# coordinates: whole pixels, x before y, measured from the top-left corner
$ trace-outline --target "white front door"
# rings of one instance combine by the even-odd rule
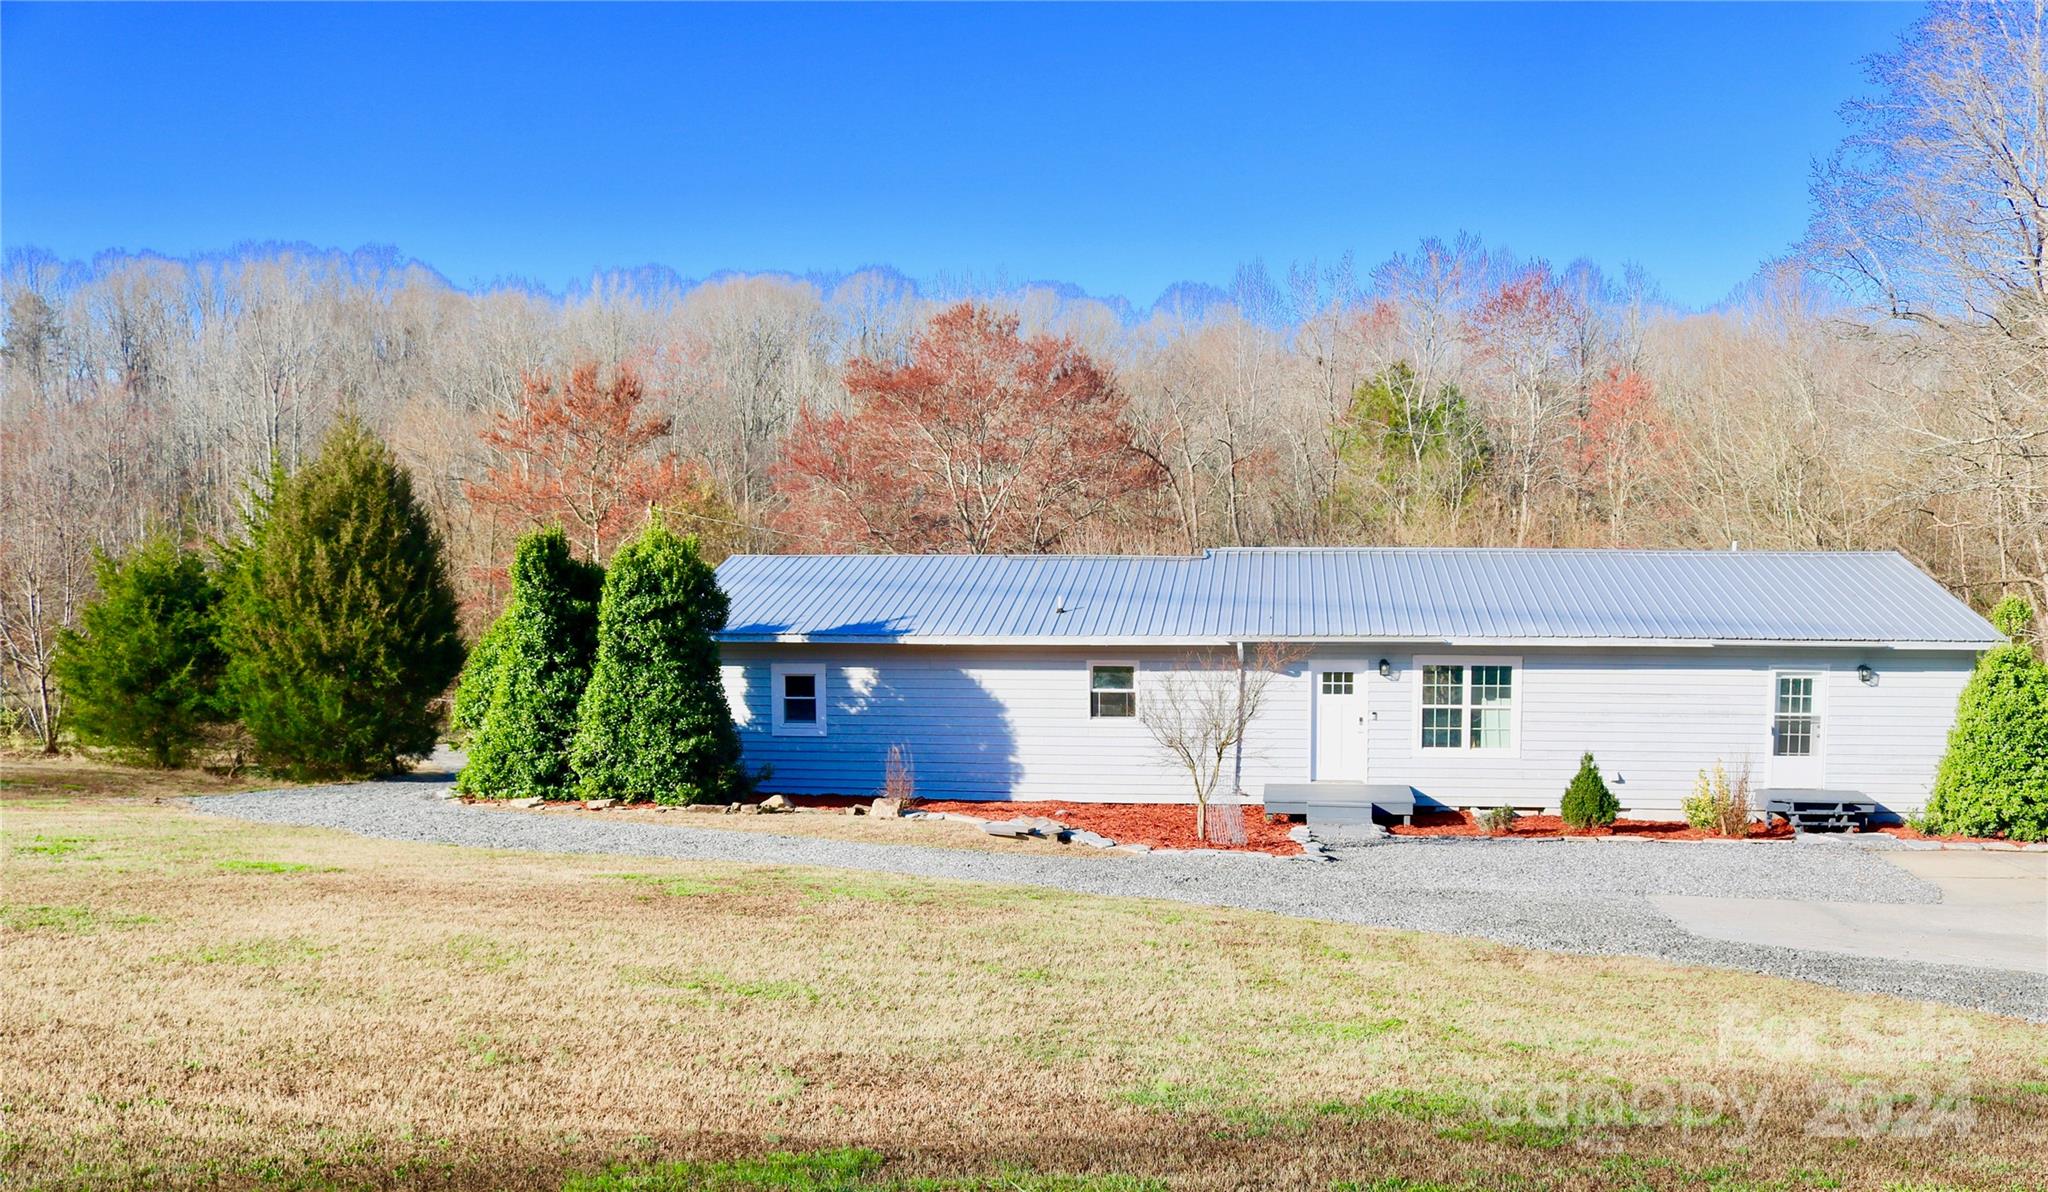
[[[1319,669],[1314,672],[1313,709],[1313,755],[1312,780],[1364,782],[1366,778],[1366,698],[1363,669]]]
[[[1771,728],[1770,786],[1782,788],[1817,789],[1825,787],[1825,742],[1823,673],[1809,671],[1774,673]]]

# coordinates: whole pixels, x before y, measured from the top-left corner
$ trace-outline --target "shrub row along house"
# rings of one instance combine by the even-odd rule
[[[953,798],[1189,801],[1190,777],[1147,729],[1146,705],[1192,672],[1243,680],[1261,696],[1225,763],[1251,795],[1291,783],[1409,786],[1422,806],[1553,808],[1585,753],[1592,750],[1621,804],[1634,815],[1676,815],[1703,768],[1750,766],[1759,787],[1855,791],[1895,816],[1923,807],[1976,656],[2005,637],[1897,553],[1466,549],[1214,549],[1196,557],[732,556],[717,571],[732,608],[721,638],[724,680],[749,769],[769,768],[764,790],[865,795],[880,789],[892,746],[914,757],[919,794]]]

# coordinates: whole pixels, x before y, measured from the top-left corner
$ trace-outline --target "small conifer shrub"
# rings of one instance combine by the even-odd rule
[[[1561,817],[1566,827],[1576,830],[1585,830],[1611,826],[1618,816],[1619,805],[1602,778],[1592,753],[1583,754],[1581,765],[1562,798]]]

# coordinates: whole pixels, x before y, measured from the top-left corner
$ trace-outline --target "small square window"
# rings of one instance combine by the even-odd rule
[[[1090,718],[1133,718],[1136,714],[1135,665],[1096,665],[1090,667]]]
[[[1321,675],[1321,693],[1325,695],[1349,695],[1354,693],[1355,672],[1324,671]]]
[[[771,727],[774,734],[796,736],[822,736],[826,734],[828,709],[826,705],[827,682],[825,665],[809,663],[778,663],[771,668]]]

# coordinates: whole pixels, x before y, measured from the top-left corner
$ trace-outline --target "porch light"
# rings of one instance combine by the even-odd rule
[[[1866,685],[1875,685],[1877,677],[1875,671],[1867,664],[1859,664],[1856,669],[1856,673],[1860,681]]]
[[[1390,661],[1386,657],[1379,660],[1377,667],[1378,673],[1383,679],[1391,677],[1392,669]]]

